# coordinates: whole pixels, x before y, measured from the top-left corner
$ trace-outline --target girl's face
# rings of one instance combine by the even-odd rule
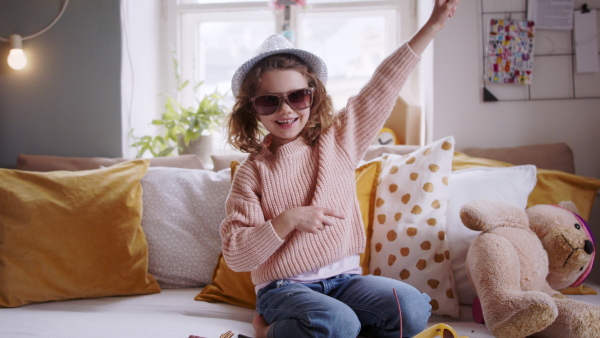
[[[285,100],[281,99],[282,101],[277,111],[270,115],[261,115],[257,114],[259,120],[262,124],[272,135],[271,151],[275,152],[277,148],[295,140],[303,130],[307,123],[310,113],[310,108],[295,110],[287,104]],[[268,71],[262,74],[261,79],[261,83],[256,96],[268,94],[284,94],[292,91],[309,87],[308,83],[302,74],[294,70],[282,70],[278,69]]]

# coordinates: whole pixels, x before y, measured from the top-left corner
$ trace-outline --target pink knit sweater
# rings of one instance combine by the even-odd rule
[[[226,206],[228,214],[221,227],[222,251],[227,264],[235,271],[250,271],[255,285],[270,281],[287,278],[322,267],[354,254],[363,253],[366,241],[363,224],[356,195],[355,169],[391,112],[401,89],[420,59],[405,43],[381,63],[370,80],[339,114],[342,122],[340,128],[330,128],[322,133],[315,146],[309,146],[302,137],[281,147],[273,155],[266,146],[259,153],[253,154],[237,168]],[[333,218],[335,224],[316,234],[302,232],[294,230],[283,240],[278,237],[271,224],[271,220],[281,213],[292,208],[311,205],[334,209],[345,214],[345,220]],[[264,142],[271,140],[269,134]]]

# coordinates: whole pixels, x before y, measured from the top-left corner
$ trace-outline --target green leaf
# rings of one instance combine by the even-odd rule
[[[189,80],[186,80],[178,86],[177,89],[178,92],[182,90],[189,84]]]
[[[168,156],[173,152],[175,148],[171,146],[164,149],[157,154],[156,157],[163,157]]]
[[[135,142],[131,145],[137,148],[138,158],[149,152],[154,156],[170,156],[178,144],[178,140],[181,136],[186,144],[202,135],[208,131],[209,133],[220,127],[226,115],[227,109],[223,103],[225,96],[216,90],[212,93],[205,95],[200,99],[196,97],[199,89],[203,83],[202,81],[196,83],[190,88],[191,81],[187,80],[183,81],[179,73],[179,63],[173,51],[173,64],[176,83],[173,95],[162,94],[165,98],[164,109],[160,118],[152,120],[151,124],[159,127],[159,131],[154,135],[146,135],[139,138],[133,136],[133,129],[130,133]],[[195,104],[188,107],[184,106],[178,99],[184,89],[194,91]]]

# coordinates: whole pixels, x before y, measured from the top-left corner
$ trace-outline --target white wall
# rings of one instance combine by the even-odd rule
[[[482,71],[482,42],[480,29],[478,0],[463,0],[459,6],[458,14],[448,22],[445,28],[434,41],[434,116],[433,139],[438,139],[447,135],[454,135],[457,148],[470,147],[507,147],[531,144],[565,142],[574,150],[576,171],[579,175],[600,178],[600,99],[594,99],[514,102],[492,102],[484,103],[482,99],[483,78]],[[600,198],[597,197],[589,223],[600,227]],[[600,239],[600,228],[594,228],[595,237]],[[594,276],[600,276],[599,268],[597,263]],[[600,281],[599,277],[593,279]]]
[[[471,146],[484,147],[498,147],[553,142],[565,142],[574,149],[577,174],[586,176],[600,178],[600,153],[597,146],[600,142],[600,100],[595,99],[513,102],[482,102],[483,77],[482,72],[481,36],[479,30],[479,11],[476,1],[461,1],[458,15],[450,21],[434,42],[434,140],[450,134],[455,136],[458,148]]]
[[[164,99],[160,94],[165,92],[162,80],[164,78],[161,67],[165,55],[161,43],[163,35],[164,19],[160,0],[121,0],[121,20],[123,49],[122,50],[122,70],[121,89],[123,112],[122,119],[123,157],[132,158],[136,156],[136,149],[129,146],[134,142],[131,133],[137,137],[154,133],[158,129],[150,124],[153,118],[159,118]]]

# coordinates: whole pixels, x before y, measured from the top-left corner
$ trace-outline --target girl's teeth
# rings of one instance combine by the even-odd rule
[[[278,121],[276,122],[282,125],[289,125],[295,122],[297,120],[295,119],[291,119],[287,120]]]

